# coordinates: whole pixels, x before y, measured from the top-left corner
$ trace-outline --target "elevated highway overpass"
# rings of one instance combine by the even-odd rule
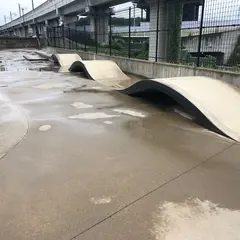
[[[71,21],[71,19],[68,20],[67,17],[71,17],[74,16],[76,22],[76,15],[87,12],[91,7],[95,7],[101,6],[101,9],[105,9],[114,5],[122,3],[127,2],[127,0],[48,0],[33,10],[18,18],[0,27],[0,31],[4,31],[20,27],[23,25],[31,25],[37,23],[45,22],[53,20],[57,19],[62,16],[66,17],[66,22]]]
[[[48,0],[33,10],[18,18],[0,27],[0,34],[8,33],[5,35],[25,37],[29,34],[29,30],[31,30],[33,35],[38,35],[38,33],[42,34],[46,36],[47,32],[47,27],[59,26],[61,22],[65,25],[69,25],[70,27],[74,27],[77,20],[77,15],[82,14],[89,14],[90,24],[90,31],[95,32],[100,37],[97,39],[98,43],[108,43],[109,29],[108,25],[109,23],[109,15],[111,11],[110,7],[121,3],[128,2],[128,0]],[[176,21],[177,9],[179,5],[179,1],[173,1],[167,2],[164,0],[132,0],[137,3],[139,7],[144,8],[146,5],[150,13],[149,30],[150,34],[149,39],[149,60],[159,59],[161,61],[166,60],[169,33],[166,28],[172,29],[172,25],[176,25]],[[185,0],[184,4],[194,1],[198,6],[201,5],[201,0]],[[95,19],[95,14],[97,14],[97,19]]]

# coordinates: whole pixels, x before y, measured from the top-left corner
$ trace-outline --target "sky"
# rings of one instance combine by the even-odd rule
[[[24,8],[24,11],[27,12],[31,10],[32,8],[32,0],[0,0],[0,25],[3,25],[4,23],[4,16],[5,14],[7,18],[7,22],[11,21],[10,20],[10,11],[12,11],[13,15],[13,19],[19,17],[18,2],[21,6],[21,8]],[[44,0],[34,0],[34,6],[36,7],[46,1]]]
[[[207,19],[219,19],[219,20],[223,18],[228,19],[240,19],[240,0],[206,0],[205,17]],[[4,25],[4,17],[6,14],[7,20],[8,23],[10,20],[10,11],[12,11],[13,15],[13,19],[19,17],[18,2],[24,10],[26,12],[30,11],[32,8],[32,0],[4,0],[0,0],[0,25]],[[34,0],[34,6],[36,7],[46,1],[47,0]],[[122,7],[118,7],[118,9],[129,6],[129,4],[123,4]]]

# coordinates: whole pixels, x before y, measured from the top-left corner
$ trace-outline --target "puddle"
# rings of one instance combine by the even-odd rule
[[[74,119],[83,119],[87,120],[102,119],[108,118],[119,117],[119,115],[111,115],[101,112],[97,112],[95,113],[86,113],[70,116],[67,118]]]
[[[31,55],[31,57],[34,57],[39,58],[39,57],[35,52],[34,54],[34,50],[23,49],[19,49],[17,50],[1,50],[0,53],[0,72],[3,71],[57,71],[57,70],[50,61],[42,60],[40,59],[36,61],[29,61],[22,56],[27,55]]]
[[[154,214],[154,222],[152,232],[156,240],[164,239],[167,240],[184,240],[189,239],[193,240],[204,239],[240,239],[239,234],[240,211],[220,207],[216,204],[206,200],[202,201],[198,199],[189,199],[183,203],[165,202],[161,205],[160,205],[156,214]]]
[[[81,102],[75,102],[70,105],[77,109],[80,109],[93,108],[93,106],[88,104],[85,104]]]
[[[78,93],[82,92],[95,93],[108,93],[112,90],[104,90],[92,88],[87,88],[80,86],[82,87],[78,87],[67,90],[64,90],[64,93],[76,93],[80,92]]]
[[[59,88],[70,87],[73,85],[66,83],[45,83],[43,84],[38,85],[32,87],[35,88],[36,88],[45,90],[55,88]]]
[[[111,121],[104,121],[105,124],[110,125],[114,123]]]
[[[146,117],[146,114],[144,114],[140,112],[134,111],[136,110],[128,109],[113,109],[114,112],[121,113],[132,116],[139,117]]]
[[[90,200],[91,202],[97,205],[100,204],[105,204],[110,203],[112,199],[110,198],[112,197],[106,197],[96,198],[92,197]]]
[[[195,120],[195,118],[189,114],[177,108],[174,108],[173,111],[177,113],[183,117],[193,121]]]
[[[39,127],[39,131],[43,131],[43,132],[47,131],[51,129],[51,125],[43,125]]]

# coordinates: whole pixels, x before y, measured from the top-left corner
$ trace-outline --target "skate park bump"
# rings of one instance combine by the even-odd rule
[[[116,80],[111,82],[104,80],[96,80],[103,85],[109,86],[125,94],[132,96],[144,97],[147,94],[162,93],[168,96],[174,100],[188,112],[196,118],[196,122],[204,126],[209,129],[228,137],[236,141],[240,142],[240,109],[237,104],[240,103],[240,90],[228,84],[218,80],[207,77],[194,77],[183,77],[167,78],[143,80],[135,83],[132,85],[127,85],[128,81],[124,81],[120,83]]]
[[[75,54],[54,54],[52,58],[62,66],[64,63],[66,67],[69,63],[69,72],[84,72],[89,79],[95,80],[104,85],[128,95],[142,97],[147,94],[156,92],[165,94],[174,100],[180,105],[189,113],[195,117],[197,122],[202,125],[211,130],[233,139],[234,140],[240,142],[240,108],[237,107],[237,103],[240,102],[240,91],[236,88],[219,80],[206,77],[200,77],[196,76],[154,79],[142,80],[133,84],[130,78],[124,74],[115,62],[107,60],[93,60],[83,61],[79,55]]]
[[[57,64],[61,67],[69,67],[71,66],[73,62],[78,61],[82,61],[82,59],[79,55],[74,53],[75,54],[53,54],[51,57],[52,61],[53,60],[55,64]]]
[[[86,61],[76,61],[70,66],[69,71],[72,72],[84,72],[89,79],[96,80],[110,80],[110,84],[113,81],[120,81],[131,80],[128,76],[124,74],[117,64],[113,61],[107,60],[90,60]],[[107,84],[106,82],[105,85]]]

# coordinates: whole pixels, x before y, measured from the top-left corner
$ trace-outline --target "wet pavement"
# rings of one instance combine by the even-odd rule
[[[23,57],[25,50],[12,51],[0,51],[1,67],[4,71],[0,72],[0,129],[1,153],[0,170],[0,239],[66,239],[81,239],[86,240],[95,239],[108,240],[137,239],[168,239],[239,239],[240,221],[239,161],[240,147],[236,142],[211,132],[197,125],[189,119],[175,112],[170,112],[160,106],[153,105],[141,100],[123,95],[80,75],[47,71],[53,68],[49,62],[28,62]]]

